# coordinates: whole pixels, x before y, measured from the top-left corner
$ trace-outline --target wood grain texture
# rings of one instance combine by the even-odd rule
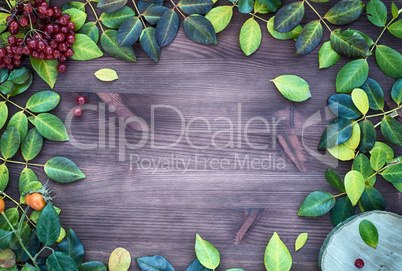
[[[73,159],[89,178],[74,183],[62,185],[50,182],[56,196],[54,204],[62,209],[61,220],[64,227],[72,227],[84,244],[86,251],[85,261],[96,260],[107,262],[110,254],[116,247],[121,246],[129,250],[133,257],[159,254],[167,258],[177,270],[183,270],[195,258],[194,243],[196,232],[220,249],[222,259],[219,271],[236,267],[251,271],[264,271],[263,256],[266,244],[275,230],[291,251],[294,263],[292,270],[318,270],[317,259],[320,246],[332,227],[328,214],[319,218],[298,217],[297,212],[304,198],[315,189],[337,193],[325,182],[324,173],[329,164],[343,175],[351,168],[350,162],[339,162],[322,152],[316,150],[322,131],[333,115],[326,110],[326,99],[335,92],[335,74],[350,59],[342,58],[333,68],[318,70],[318,48],[306,56],[294,55],[294,41],[278,41],[269,36],[265,23],[260,22],[263,34],[261,48],[250,57],[244,56],[239,47],[238,36],[242,23],[250,17],[235,11],[232,21],[226,30],[218,34],[218,46],[206,46],[193,43],[184,34],[182,26],[175,41],[163,49],[160,61],[157,65],[136,45],[137,63],[128,63],[106,56],[89,62],[67,61],[67,73],[59,75],[55,89],[61,96],[61,105],[53,112],[68,123],[77,95],[86,95],[90,108],[85,108],[82,118],[71,118],[70,133],[72,141],[64,143],[45,142],[44,149],[34,162],[45,163],[51,156],[60,155]],[[296,74],[310,83],[312,98],[305,102],[293,104],[282,97],[269,80],[284,74]],[[387,211],[402,213],[402,196],[386,181],[378,180],[377,188],[382,192],[387,202]],[[390,91],[395,80],[387,77],[377,68],[374,57],[369,57],[370,77],[381,83],[387,101],[391,100]],[[358,21],[342,28],[354,28],[376,37],[381,32],[380,28],[372,27],[364,15]],[[121,79],[107,83],[97,80],[93,73],[102,68],[113,68]],[[17,181],[22,167],[12,165],[8,193],[16,195],[18,191]],[[305,162],[298,164],[292,158],[291,142],[297,139],[302,147]],[[192,148],[184,133],[180,142],[169,148],[160,148],[173,143],[181,136],[183,123],[191,128],[188,138],[196,146],[210,146],[204,149]],[[296,253],[293,248],[296,237],[302,232],[308,232],[309,238],[305,247]],[[387,32],[381,41],[402,53],[402,43]],[[247,157],[265,161],[265,168],[239,165]],[[35,81],[29,92],[48,89],[47,85],[35,74]],[[170,161],[169,168],[155,170],[149,163],[159,160]],[[140,148],[119,148],[124,143],[131,146],[140,142],[147,132],[147,142]],[[335,2],[314,4],[323,15]],[[317,17],[307,8],[303,25]],[[215,168],[216,162],[227,158],[231,165]],[[250,144],[246,143],[245,127],[251,118],[249,129],[257,130],[246,134]],[[174,164],[180,159],[190,160],[188,167]],[[34,169],[42,181],[46,182],[46,177],[41,169]],[[24,104],[29,95],[14,98],[20,104]],[[119,139],[119,126],[124,126],[125,136]],[[214,134],[219,131],[230,130],[233,125],[233,132]],[[396,155],[402,155],[402,148],[395,148]],[[151,131],[154,135],[154,148],[151,144]],[[171,108],[154,108],[158,105],[165,105]],[[131,270],[140,270],[134,262]],[[323,39],[328,40],[329,34],[326,30]],[[61,5],[67,0],[52,1]],[[389,9],[392,1],[384,1]],[[197,154],[201,162],[195,162]],[[137,157],[143,160],[136,164]],[[313,154],[320,155],[318,160]]]

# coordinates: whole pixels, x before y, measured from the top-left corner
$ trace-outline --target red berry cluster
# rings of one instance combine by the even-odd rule
[[[6,18],[11,36],[8,37],[8,44],[4,48],[0,48],[0,68],[6,68],[11,70],[15,67],[20,66],[22,55],[30,55],[35,58],[48,60],[57,59],[60,63],[57,67],[58,72],[64,72],[66,69],[64,62],[75,54],[71,46],[76,41],[75,34],[75,25],[68,14],[63,14],[60,8],[56,6],[49,7],[49,3],[44,0],[34,0],[34,3],[27,1],[17,4],[11,11],[11,15]],[[17,38],[14,36],[20,32],[20,28],[24,30],[25,38]]]

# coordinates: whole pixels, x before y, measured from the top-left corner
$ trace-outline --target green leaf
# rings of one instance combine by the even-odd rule
[[[7,120],[8,116],[8,109],[7,105],[5,101],[1,101],[3,102],[0,102],[0,130],[4,126]]]
[[[22,84],[27,81],[32,72],[28,69],[26,67],[22,67],[22,68],[12,70],[7,80],[11,81],[16,84]]]
[[[383,27],[386,25],[387,17],[387,9],[385,5],[379,0],[371,0],[367,5],[366,9],[367,13],[367,17],[369,21],[373,23],[374,25],[379,27]]]
[[[355,211],[355,209],[352,205],[348,197],[340,197],[336,202],[330,213],[331,222],[334,227],[335,227],[342,222],[348,218],[354,215]]]
[[[60,221],[59,216],[54,209],[52,204],[48,203],[42,211],[38,220],[36,228],[36,234],[40,242],[47,246],[54,244],[58,238],[60,233]]]
[[[24,92],[30,87],[33,81],[33,75],[31,72],[27,80],[22,84],[18,84],[14,86],[13,91],[8,95],[12,96],[15,96]]]
[[[279,32],[282,33],[286,33],[294,29],[299,25],[302,20],[304,16],[304,2],[300,1],[296,2],[295,2],[288,4],[280,9],[276,14],[274,20],[274,29]]]
[[[0,85],[0,91],[5,95],[7,95],[13,91],[15,85],[12,81],[8,81],[8,80],[6,81]]]
[[[30,58],[31,64],[33,68],[42,79],[53,89],[57,79],[58,73],[57,69],[58,61],[56,60],[47,60],[37,59],[30,56]]]
[[[282,75],[272,80],[271,80],[275,85],[284,97],[292,101],[299,102],[304,101],[310,98],[311,96],[309,85],[304,79],[295,75]]]
[[[369,186],[367,186],[364,191],[361,197],[361,202],[363,207],[365,211],[380,210],[385,210],[385,201],[383,197],[379,191],[373,187]]]
[[[139,38],[143,29],[143,27],[141,21],[138,17],[135,16],[130,18],[123,22],[119,29],[117,33],[117,39],[119,46],[130,46],[136,42]]]
[[[308,233],[300,233],[295,242],[295,251],[297,251],[301,249],[305,244],[308,238]]]
[[[75,60],[82,61],[91,60],[103,56],[103,53],[92,39],[86,35],[77,33],[76,35],[75,33],[76,41],[72,44],[71,48],[74,50],[74,54],[71,58]]]
[[[386,115],[385,115],[381,123],[381,131],[385,139],[392,144],[397,146],[401,146],[402,144],[402,127],[400,123],[396,120]]]
[[[26,116],[24,113],[24,111],[19,111],[11,118],[7,126],[7,128],[12,127],[18,128],[17,129],[20,135],[20,141],[24,141],[23,140],[27,134],[28,130],[28,121]]]
[[[21,152],[25,160],[25,161],[29,161],[35,158],[40,152],[42,148],[43,144],[43,138],[37,130],[36,128],[31,128],[33,129],[30,129],[27,135],[21,145]]]
[[[391,7],[392,15],[393,19],[397,19],[399,15],[398,9],[395,3],[393,2],[392,1]]]
[[[44,167],[45,172],[47,176],[51,179],[60,183],[67,183],[82,179],[86,177],[78,167],[70,160],[66,158],[62,157],[54,157],[47,161]]]
[[[377,229],[373,223],[365,219],[359,223],[359,232],[362,239],[366,244],[374,248],[376,248],[378,243],[378,238],[379,238]]]
[[[364,154],[360,154],[354,159],[352,169],[358,171],[363,175],[365,182],[366,185],[373,186],[376,180],[375,172],[374,171],[371,167],[370,160]]]
[[[7,231],[0,229],[0,250],[4,250],[8,248],[9,248],[10,244],[11,245],[13,233],[12,231]]]
[[[376,149],[378,148],[382,150],[385,154],[388,161],[393,159],[394,157],[394,152],[392,148],[386,144],[382,142],[380,142],[376,141],[374,146],[371,150],[370,153],[371,153]]]
[[[307,196],[303,202],[303,203],[298,212],[298,216],[315,217],[320,216],[325,214],[331,210],[335,203],[335,197],[329,193],[324,191],[314,191]]]
[[[36,210],[31,213],[30,220],[31,220],[35,223],[37,223],[40,216],[43,210],[37,211],[39,210]],[[53,207],[58,215],[61,213],[61,209],[58,208],[54,206]]]
[[[60,96],[58,93],[51,91],[40,91],[42,92],[38,92],[31,96],[27,102],[26,107],[27,108],[31,111],[37,113],[47,112],[54,109],[59,103],[60,101]]]
[[[255,18],[249,18],[243,25],[240,31],[239,39],[240,45],[241,48],[245,55],[248,56],[255,52],[259,47],[261,42],[262,36],[261,29],[259,25],[254,19]]]
[[[99,38],[99,30],[97,26],[96,22],[90,22],[83,25],[83,26],[78,33],[87,35],[90,38],[96,43],[98,42]]]
[[[336,91],[339,93],[347,93],[351,92],[355,88],[360,87],[367,80],[369,69],[368,62],[364,59],[357,59],[359,60],[354,60],[346,64],[338,73],[336,79]]]
[[[218,251],[212,244],[205,240],[203,240],[197,233],[196,237],[195,246],[195,250],[197,258],[203,266],[210,269],[214,269],[218,267],[220,262],[220,255]]]
[[[226,28],[230,22],[233,15],[233,6],[220,6],[212,9],[205,15],[205,18],[209,20],[212,24],[215,30],[215,34],[220,32]],[[258,4],[257,0],[255,3]]]
[[[146,10],[143,14],[144,17],[146,21],[152,25],[156,25],[164,13],[169,10],[167,7],[163,6],[152,6]]]
[[[376,133],[374,125],[368,120],[366,119],[359,123],[361,132],[361,138],[359,148],[360,151],[364,153],[368,153],[373,147],[375,143],[376,139]]]
[[[36,271],[37,269],[35,267],[28,263],[24,263],[26,264],[22,267],[21,271]]]
[[[402,183],[402,164],[394,164],[396,165],[392,165],[386,168],[381,174],[384,179],[394,184]]]
[[[337,116],[347,119],[357,119],[361,114],[361,113],[358,108],[357,108],[353,102],[352,97],[346,94],[333,94],[328,100],[328,104],[331,111]]]
[[[204,15],[210,11],[213,5],[212,1],[210,0],[180,0],[178,4],[177,5],[182,11],[190,15],[195,14]]]
[[[345,143],[327,149],[330,154],[339,160],[343,161],[347,161],[351,160],[355,157],[355,153],[354,150],[346,146]]]
[[[116,80],[119,78],[117,74],[113,69],[103,68],[94,73],[94,74],[99,80],[108,82]]]
[[[57,251],[53,253],[47,258],[46,263],[46,267],[48,271],[61,271],[59,270],[68,271],[78,271],[78,267],[77,266],[72,258],[64,253]]]
[[[332,186],[339,191],[344,192],[345,192],[345,187],[343,181],[337,172],[334,171],[330,169],[327,169],[325,175],[327,182]]]
[[[100,17],[99,18],[106,27],[113,29],[118,29],[124,21],[135,16],[135,12],[130,7],[124,6],[123,8],[115,12],[111,13],[102,13]]]
[[[281,0],[258,0],[255,2],[260,2],[262,4],[266,5],[269,12],[276,12],[279,8],[281,5]]]
[[[392,98],[398,106],[402,103],[402,78],[399,78],[393,85],[391,93]],[[1,103],[0,106],[1,108]],[[1,129],[1,124],[0,127]],[[1,116],[1,112],[0,114]]]
[[[159,60],[161,52],[161,48],[156,40],[155,33],[155,28],[151,27],[148,27],[142,31],[142,33],[140,37],[140,42],[141,46],[151,59],[152,59],[157,63]]]
[[[365,181],[363,176],[359,171],[353,170],[347,173],[345,177],[345,187],[347,195],[349,198],[353,206],[355,206],[359,200],[364,190],[365,186]]]
[[[354,88],[351,95],[353,102],[359,111],[364,115],[366,115],[369,109],[369,101],[368,96],[365,91],[359,88]]]
[[[7,128],[7,129],[2,135],[0,140],[1,152],[2,155],[4,159],[8,159],[14,156],[18,150],[19,149],[20,141],[20,135],[17,129],[17,128],[12,126],[12,127]]]
[[[296,53],[300,55],[305,55],[309,53],[317,47],[321,40],[323,35],[322,26],[319,20],[309,22],[303,29],[296,42]]]
[[[133,62],[137,61],[133,49],[130,45],[130,47],[120,47],[118,46],[117,35],[117,31],[115,30],[108,29],[102,34],[101,39],[101,43],[104,50],[107,53],[113,57],[123,60]]]
[[[6,210],[5,211],[4,213],[9,221],[11,225],[13,225],[15,228],[19,220],[19,212],[17,208],[16,207],[14,208],[10,208]],[[3,216],[0,216],[0,229],[7,230],[11,230],[11,227],[10,227],[8,222],[5,220]]]
[[[137,262],[141,270],[145,271],[149,270],[149,271],[153,270],[158,271],[174,271],[174,269],[172,265],[163,257],[158,255],[153,255],[155,256],[140,257],[135,259]]]
[[[61,8],[62,12],[63,11],[73,8],[78,9],[84,12],[85,12],[85,4],[80,2],[68,2],[64,4],[63,4]]]
[[[213,26],[209,20],[202,16],[198,15],[192,15],[185,18],[184,21],[184,30],[187,36],[193,41],[197,43],[204,44],[217,44],[216,34]]]
[[[264,264],[266,269],[270,271],[289,271],[292,265],[292,258],[287,248],[280,238],[278,234],[274,231],[273,235],[269,241],[265,251],[264,258]]]
[[[169,9],[163,14],[159,20],[155,29],[155,36],[158,43],[161,47],[163,47],[171,43],[175,38],[178,32],[179,28],[180,22],[179,18],[177,14],[174,10]]]
[[[241,13],[246,14],[252,12],[254,5],[254,0],[238,0],[238,11]]]
[[[254,4],[254,13],[266,14],[270,12],[266,4],[263,4],[258,1],[255,1]],[[259,0],[262,2],[265,0]]]
[[[321,138],[318,148],[322,150],[326,148],[330,148],[346,142],[351,138],[353,130],[353,121],[342,118],[337,118],[332,121],[325,129]]]
[[[124,7],[127,2],[127,0],[100,0],[97,5],[97,8],[104,12],[111,13],[119,10]]]
[[[64,11],[63,10],[63,14],[67,14],[70,15],[71,19],[69,20],[74,23],[75,23],[75,29],[73,30],[78,31],[83,26],[87,18],[87,14],[83,11],[75,8],[71,8]]]
[[[0,69],[0,83],[2,83],[7,80],[7,79],[9,75],[9,70],[5,68],[4,69]],[[3,13],[0,13],[0,18],[1,18],[1,14]],[[8,13],[7,16],[5,17],[8,17]],[[0,21],[1,23],[1,20]]]
[[[361,87],[366,93],[368,97],[369,101],[369,107],[374,110],[382,110],[384,107],[384,94],[382,89],[380,85],[374,80],[370,78],[367,79],[367,80]]]
[[[0,191],[4,191],[6,188],[8,184],[9,180],[9,171],[6,165],[5,164],[1,164],[0,167]]]
[[[105,264],[101,262],[97,261],[90,261],[92,262],[87,262],[80,265],[79,267],[79,271],[107,271],[107,268]]]
[[[108,266],[110,271],[126,271],[129,269],[131,262],[131,258],[130,254],[126,249],[122,248],[116,248],[111,254],[109,260],[109,266]]]
[[[378,65],[381,70],[387,75],[393,78],[398,78],[402,77],[402,55],[398,52],[391,48],[387,46],[382,45],[378,45],[376,48],[375,53],[375,57]]]
[[[35,230],[33,229],[31,229],[31,235],[29,240],[27,241],[26,246],[26,247],[28,251],[31,255],[35,255],[38,252],[41,245],[41,244],[37,237],[36,238]],[[25,262],[31,259],[29,257],[24,251],[21,251],[17,257],[18,260],[24,262]]]
[[[371,166],[373,170],[378,171],[385,165],[386,161],[386,155],[379,147],[371,152],[370,161]]]
[[[84,257],[84,248],[82,243],[71,228],[69,228],[66,234],[66,236],[58,245],[58,250],[66,254],[72,258],[79,267],[82,262]]]
[[[364,9],[364,3],[358,0],[344,0],[346,1],[341,1],[339,2],[334,6],[325,14],[324,18],[331,23],[337,25],[344,25],[352,22],[359,18],[362,13]]]
[[[355,31],[345,31],[341,33],[339,28],[331,32],[330,40],[332,48],[339,54],[343,56],[354,58],[365,58],[372,54],[371,53],[367,42],[365,38],[359,33]]]
[[[21,173],[20,177],[19,178],[19,191],[21,195],[25,194],[31,191],[36,191],[42,188],[42,184],[39,182],[37,177],[35,173],[29,168],[24,168]]]
[[[362,36],[365,40],[369,48],[373,45],[374,45],[374,41],[367,35],[364,33],[360,31],[351,29],[348,29],[342,32],[342,36],[346,37],[350,37],[355,33],[356,33]],[[370,54],[371,56],[371,53]]]
[[[340,55],[332,48],[330,40],[326,42],[325,43],[324,42],[319,51],[318,59],[319,61],[319,68],[321,69],[330,67],[337,63],[340,58]]]
[[[402,39],[402,20],[399,20],[393,23],[387,28],[391,34],[398,38]]]
[[[45,138],[54,141],[68,141],[69,139],[69,135],[68,137],[67,131],[63,123],[60,119],[53,115],[48,113],[40,113],[35,119],[35,126],[40,134]]]
[[[212,269],[209,269],[205,267],[200,263],[198,259],[195,259],[186,269],[186,271],[212,271]]]
[[[299,25],[289,32],[285,33],[281,33],[275,30],[274,27],[274,22],[275,16],[272,16],[269,20],[267,24],[267,28],[269,32],[275,39],[284,40],[293,39],[297,39],[301,32],[303,28]]]

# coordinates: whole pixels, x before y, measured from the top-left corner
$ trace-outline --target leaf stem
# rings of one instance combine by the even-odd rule
[[[173,10],[176,9],[181,15],[185,20],[186,18],[186,17],[174,2],[175,1],[171,0],[170,1],[173,5],[174,6]]]
[[[331,29],[325,21],[324,19],[318,12],[307,0],[303,0],[303,2],[306,2],[309,7],[310,7],[323,23],[327,28],[331,33],[332,31]]]
[[[343,192],[343,193],[336,195],[333,196],[336,197],[342,196],[346,194],[346,192]]]
[[[24,210],[21,205],[20,203],[19,203],[11,197],[2,191],[0,191],[0,194],[5,195],[3,196],[10,200],[15,204],[16,204],[19,209],[24,212]],[[29,215],[26,215],[27,221],[31,223],[32,226],[36,228],[36,225],[32,222],[28,216]]]
[[[12,9],[12,6],[9,2],[9,0],[6,0],[6,2],[10,9]]]
[[[389,114],[400,109],[402,109],[402,105],[398,106],[398,107],[388,111],[376,114],[366,116],[365,118],[368,118],[381,116]]]
[[[132,0],[132,2],[137,13],[139,18],[141,21],[144,27],[145,30],[147,27],[144,21],[138,8],[137,5],[134,0]]]
[[[27,162],[23,162],[10,160],[5,159],[1,157],[0,156],[0,160],[2,160],[8,163],[12,163],[24,165],[29,166],[27,165],[32,166],[44,167],[46,165],[31,163]]]
[[[374,43],[371,49],[370,50],[371,53],[375,47],[376,47],[378,43],[385,31],[395,19],[393,18],[383,29],[382,31]]]
[[[1,94],[0,93],[0,97],[1,97],[6,101],[4,102],[8,102],[13,105],[20,109],[21,109],[25,112],[26,112],[36,118],[36,115],[35,115],[26,108],[24,108],[10,100],[9,99],[10,96],[8,96],[6,97]]]
[[[48,249],[52,251],[53,254],[54,252],[54,251],[51,247],[45,246],[43,247],[42,248],[39,252],[38,251],[34,257],[34,260],[36,260],[39,255],[46,249]]]
[[[94,15],[96,19],[96,23],[98,23],[101,29],[102,33],[104,33],[105,32],[100,20],[94,8],[91,3],[91,0],[86,0],[86,4],[87,2],[88,4],[92,10]]]

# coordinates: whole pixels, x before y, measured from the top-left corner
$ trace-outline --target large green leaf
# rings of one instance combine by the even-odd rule
[[[365,219],[359,223],[359,232],[361,237],[366,244],[374,248],[376,248],[378,243],[378,238],[379,238],[377,229],[373,223]]]
[[[384,94],[382,89],[380,85],[374,80],[370,78],[367,79],[367,80],[361,87],[366,93],[369,99],[369,107],[374,110],[382,110],[384,107]]]
[[[148,27],[142,31],[142,33],[140,37],[140,42],[141,46],[148,55],[151,58],[157,63],[159,60],[161,52],[161,48],[156,40],[155,33],[155,28],[151,27]]]
[[[216,34],[213,26],[209,20],[202,16],[198,15],[192,15],[185,18],[184,21],[184,30],[187,36],[193,41],[197,43],[204,44],[217,44]]]
[[[398,106],[402,103],[402,78],[400,78],[393,84],[392,88],[391,93],[392,98]],[[0,109],[1,107],[1,102],[0,104]],[[1,128],[1,123],[0,126]],[[1,112],[0,113],[1,116]],[[0,110],[1,111],[1,108]]]
[[[136,59],[133,48],[131,46],[123,47],[119,47],[117,39],[117,31],[115,30],[108,29],[102,34],[101,39],[101,44],[105,52],[112,56],[113,57],[123,60],[133,62],[137,61],[136,60]]]
[[[359,123],[360,128],[361,132],[361,138],[359,146],[359,150],[364,153],[368,153],[373,147],[375,143],[376,139],[376,133],[374,125],[369,120],[365,119]]]
[[[303,203],[298,212],[298,216],[315,217],[320,216],[325,214],[331,210],[335,203],[335,197],[329,193],[324,191],[314,191],[307,196],[303,202]]]
[[[0,102],[0,129],[3,128],[3,127],[7,120],[8,116],[8,109],[7,105],[5,101],[1,101],[3,102]]]
[[[238,0],[238,10],[240,13],[247,14],[251,12],[252,12],[254,5],[254,0]]]
[[[13,233],[12,231],[6,231],[2,229],[0,229],[0,250],[4,250],[8,248],[9,248],[10,244],[11,245]]]
[[[320,140],[318,148],[322,150],[324,149],[333,147],[346,142],[351,138],[353,130],[353,122],[350,120],[342,118],[337,118],[332,121],[325,129]]]
[[[29,98],[26,104],[26,108],[27,108],[31,111],[37,113],[47,112],[54,109],[59,103],[60,101],[60,96],[58,93],[51,91],[42,91],[36,93]]]
[[[40,242],[46,245],[51,245],[55,243],[59,236],[60,232],[60,219],[52,204],[48,203],[42,211],[38,220],[36,227],[36,234]]]
[[[310,22],[303,28],[303,29],[297,40],[295,45],[296,47],[296,53],[300,55],[305,55],[309,53],[317,47],[321,40],[323,35],[323,32],[321,22],[318,20]]]
[[[361,34],[357,32],[345,31],[341,33],[339,28],[331,32],[330,40],[332,48],[339,54],[343,56],[354,58],[364,58],[368,57],[371,53],[367,42],[365,38]]]
[[[105,264],[101,262],[97,261],[90,261],[92,262],[87,262],[80,265],[79,267],[79,271],[107,271],[107,268]]]
[[[385,154],[387,161],[389,161],[393,160],[395,154],[392,148],[386,144],[382,142],[376,141],[374,147],[370,150],[370,154],[371,153],[376,149],[378,148],[382,150]]]
[[[334,227],[335,227],[342,222],[348,218],[354,215],[355,211],[354,207],[351,203],[348,197],[344,196],[346,197],[340,197],[336,202],[330,213],[331,222]]]
[[[130,46],[136,42],[139,38],[143,29],[143,27],[140,19],[136,16],[135,16],[128,19],[122,23],[117,33],[117,40],[120,47],[129,46]]]
[[[364,3],[358,0],[347,0],[343,1],[340,1],[327,12],[324,17],[327,20],[331,23],[337,25],[344,25],[352,22],[359,18],[362,13],[364,9]]]
[[[383,27],[386,25],[387,17],[387,9],[385,5],[379,0],[371,0],[367,5],[366,9],[367,13],[367,17],[369,21],[370,21],[375,25],[379,27]]]
[[[388,181],[394,184],[397,184],[402,183],[402,164],[396,164],[388,167],[381,173],[382,177]]]
[[[365,91],[360,88],[355,88],[352,92],[351,96],[354,104],[361,113],[362,114],[365,116],[367,113],[369,109],[369,100],[368,96]]]
[[[352,169],[358,171],[363,175],[365,182],[365,184],[369,186],[373,186],[376,180],[375,172],[374,171],[371,167],[370,160],[364,154],[360,154],[354,159]]]
[[[47,161],[44,167],[45,172],[47,176],[55,181],[62,183],[67,183],[82,179],[86,177],[78,167],[70,160],[66,158],[62,157],[54,157]]]
[[[17,129],[20,135],[20,141],[24,141],[23,140],[27,134],[28,130],[28,121],[24,111],[19,111],[11,118],[7,126],[7,128],[12,127],[18,128]]]
[[[276,39],[283,40],[293,39],[297,39],[301,32],[303,28],[299,25],[289,32],[285,33],[281,33],[275,30],[274,27],[274,22],[275,16],[272,16],[269,20],[267,24],[267,28],[269,33]]]
[[[402,21],[401,19],[391,24],[388,28],[389,32],[396,37],[402,39]]]
[[[40,134],[45,138],[54,141],[68,141],[69,139],[69,135],[68,137],[67,131],[62,121],[57,117],[51,114],[47,113],[40,113],[35,119],[35,126]]]
[[[379,147],[371,152],[370,161],[371,166],[373,170],[378,171],[385,165],[386,161],[386,156],[384,151],[382,151]]]
[[[84,256],[84,248],[82,243],[74,232],[71,228],[69,228],[64,239],[58,244],[58,250],[68,255],[74,260],[78,267],[82,263]]]
[[[33,58],[31,55],[30,60],[31,64],[33,68],[42,79],[53,89],[57,79],[58,73],[57,69],[58,61],[56,60],[45,60]]]
[[[344,192],[345,192],[345,187],[343,181],[337,172],[334,171],[330,169],[327,169],[325,175],[327,182],[332,186],[339,191]]]
[[[4,191],[6,188],[8,184],[9,180],[9,171],[6,165],[5,164],[1,164],[0,167],[0,191]]]
[[[262,4],[258,1],[255,1],[254,4],[254,11],[252,11],[256,14],[258,13],[262,14],[266,14],[270,12],[267,6],[268,5]],[[261,1],[263,0],[259,0]]]
[[[97,5],[97,8],[104,12],[111,13],[119,10],[124,7],[127,2],[127,0],[100,0]]]
[[[7,128],[7,130],[3,132],[3,133],[0,140],[1,152],[2,155],[4,159],[8,159],[14,156],[18,150],[20,145],[20,135],[17,129],[18,128],[12,127]]]
[[[90,22],[83,25],[83,26],[78,33],[84,34],[91,38],[95,43],[97,43],[99,39],[99,30],[96,22]]]
[[[76,35],[75,33],[76,41],[72,44],[71,48],[74,50],[74,54],[71,58],[75,60],[84,61],[94,59],[103,56],[102,52],[93,40],[88,36],[84,34],[81,34],[77,33]]]
[[[75,29],[73,30],[78,31],[83,26],[86,20],[87,16],[87,14],[83,11],[75,8],[71,8],[64,11],[63,10],[63,14],[67,14],[70,15],[71,19],[69,20],[74,23],[75,23]]]
[[[207,13],[212,9],[213,3],[211,0],[180,0],[178,4],[177,5],[182,11],[190,15],[193,14],[198,14],[203,15]]]
[[[243,25],[240,31],[240,32],[239,38],[240,46],[245,55],[248,56],[255,52],[259,47],[261,42],[262,36],[261,29],[259,25],[255,20],[254,18],[249,18]]]
[[[46,267],[48,271],[61,271],[59,270],[68,271],[78,271],[78,268],[76,264],[72,258],[66,254],[59,251],[56,251],[53,253],[47,258],[46,263]]]
[[[292,101],[299,102],[304,101],[310,98],[311,96],[309,85],[304,79],[295,75],[282,75],[272,80],[271,80],[275,85],[284,97]]]
[[[130,18],[135,16],[135,12],[130,7],[124,6],[123,8],[115,12],[111,13],[102,13],[100,17],[99,18],[104,25],[109,28],[114,29],[118,29],[124,21],[125,21]]]
[[[365,211],[380,210],[385,210],[385,205],[386,207],[385,201],[383,197],[379,191],[373,187],[367,185],[361,197],[361,203]]]
[[[212,24],[215,30],[215,33],[218,33],[225,29],[230,22],[233,15],[233,6],[219,6],[210,10],[205,16]]]
[[[161,47],[163,47],[171,43],[175,38],[178,32],[179,28],[180,22],[179,18],[177,14],[174,10],[169,9],[163,14],[159,20],[155,29],[155,37],[158,43]]]
[[[296,2],[295,2],[288,4],[280,9],[276,14],[274,20],[274,29],[279,32],[282,33],[286,33],[292,30],[298,26],[302,20],[304,16],[304,2],[300,1]]]
[[[23,142],[21,144],[21,152],[23,156],[26,161],[29,161],[35,158],[40,152],[42,148],[43,144],[43,138],[36,128],[33,128],[29,130],[29,131]]]
[[[264,258],[264,263],[266,270],[273,271],[287,271],[291,269],[292,263],[292,258],[286,246],[282,241],[279,236],[275,231],[273,235],[269,241],[265,251]]]
[[[393,78],[398,78],[402,77],[402,56],[400,53],[389,47],[384,45],[378,45],[375,51],[375,55],[376,61],[380,69],[387,75]]]
[[[220,256],[219,252],[212,244],[207,241],[203,239],[197,234],[196,237],[195,246],[195,250],[197,258],[203,266],[210,269],[214,269],[218,267],[220,262]]]
[[[392,144],[396,145],[397,146],[401,146],[402,144],[402,125],[396,120],[386,115],[385,115],[381,123],[381,131],[385,139]]]
[[[153,255],[155,256],[149,256],[136,258],[136,260],[141,270],[147,270],[151,271],[152,270],[157,271],[161,270],[166,271],[174,271],[174,269],[172,265],[163,257],[158,255]]]
[[[345,177],[345,187],[347,195],[351,202],[354,207],[358,202],[364,190],[365,186],[365,181],[363,176],[359,171],[353,170],[347,173]]]
[[[337,63],[340,58],[340,55],[332,48],[330,40],[326,42],[325,43],[324,42],[319,51],[318,59],[319,61],[319,68],[321,69],[330,67]]]
[[[369,70],[369,67],[366,59],[359,59],[358,60],[354,60],[346,64],[338,73],[336,79],[336,91],[339,93],[349,93],[355,88],[362,86],[367,79]]]
[[[328,104],[331,111],[337,116],[347,119],[357,119],[361,114],[360,112],[353,102],[351,96],[346,94],[333,94],[328,100]]]
[[[167,7],[163,6],[151,6],[150,8],[146,9],[146,10],[143,14],[145,20],[152,25],[156,25],[164,13],[169,10]]]
[[[29,168],[24,168],[19,178],[19,190],[20,194],[24,194],[29,192],[30,191],[36,191],[42,188],[42,184],[39,182],[37,177],[35,173]]]

